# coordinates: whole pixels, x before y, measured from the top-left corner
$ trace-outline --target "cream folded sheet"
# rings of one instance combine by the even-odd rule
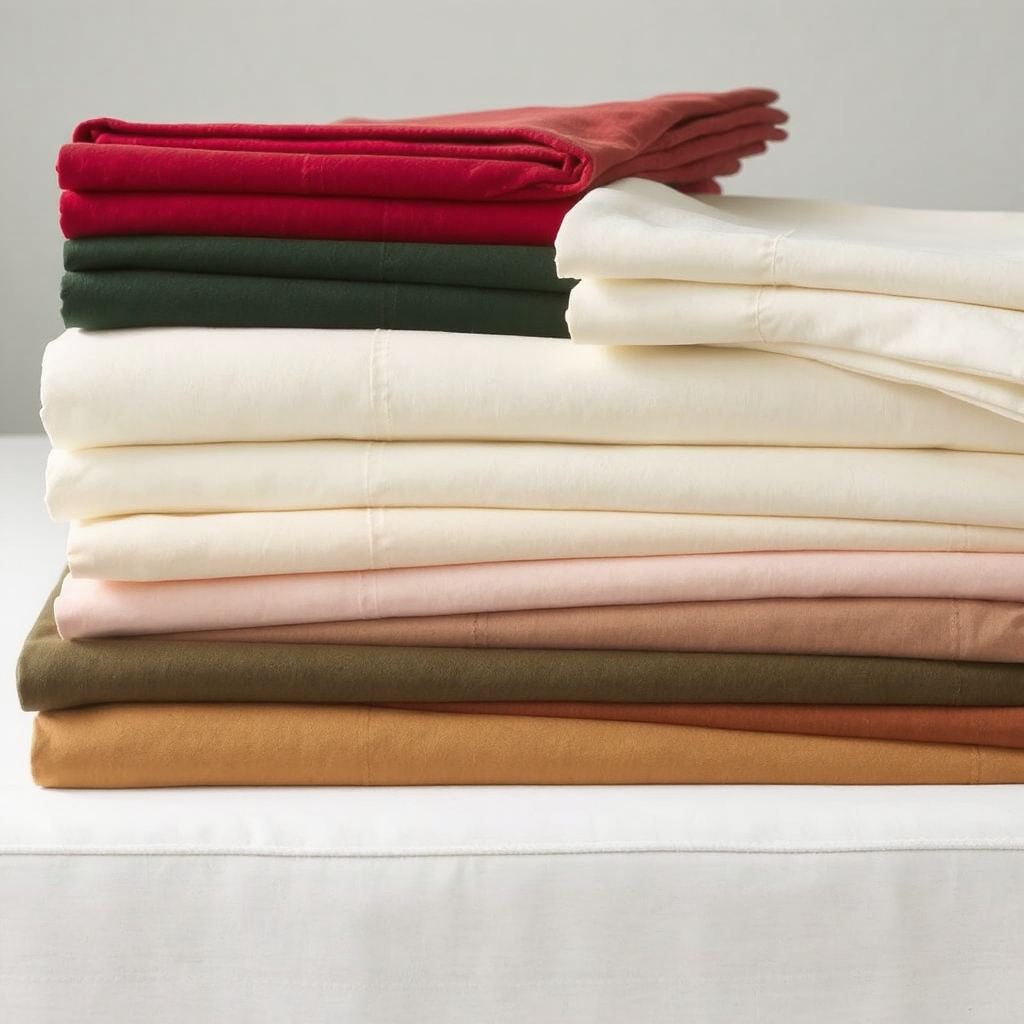
[[[563,219],[557,242],[557,267],[562,277],[655,279],[841,290],[933,299],[1024,311],[1024,213],[906,209],[783,198],[687,195],[654,182],[631,178],[589,192]]]
[[[1024,552],[1024,529],[878,520],[584,511],[378,507],[362,509],[163,515],[146,514],[74,522],[69,528],[67,556],[72,575],[84,578],[131,581],[192,579],[542,559],[748,551],[815,550],[964,551]]]
[[[47,502],[53,518],[73,520],[145,513],[205,513],[377,507],[439,507],[617,511],[898,520],[1024,528],[1024,455],[920,450],[509,443],[318,441],[122,447],[50,452],[47,473]]]
[[[1024,555],[996,553],[803,551],[769,552],[507,562],[343,572],[126,583],[66,576],[53,606],[57,627],[63,639],[184,631],[559,608],[790,599],[878,598],[967,600],[994,606],[1000,602],[1024,603]]]
[[[884,379],[920,385],[1018,420],[1024,414],[1024,215],[863,208],[792,200],[742,198],[701,201],[665,187],[632,180],[590,193],[565,217],[556,246],[560,274],[583,279],[571,292],[567,318],[574,341],[610,345],[736,345],[808,358]]]
[[[495,440],[642,444],[805,445],[849,447],[932,448],[1024,453],[1024,426],[929,390],[890,383],[785,355],[714,347],[640,347],[628,350],[581,346],[563,340],[403,331],[155,328],[98,332],[69,330],[47,347],[42,368],[42,419],[54,447],[69,450],[99,446],[333,439],[406,440]]]
[[[1015,420],[1024,420],[1024,312],[907,297],[783,287],[716,284],[674,281],[584,279],[570,293],[567,319],[574,342],[607,345],[729,345],[800,357],[886,380],[925,387]]]

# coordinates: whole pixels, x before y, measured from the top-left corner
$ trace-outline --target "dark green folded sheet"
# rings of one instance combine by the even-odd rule
[[[472,245],[229,237],[225,236],[137,236],[97,237],[67,240],[64,244],[64,269],[75,272],[106,270],[156,270],[248,276],[377,282],[413,283],[567,293],[576,281],[557,277],[553,246]]]
[[[65,273],[61,286],[62,314],[66,326],[93,329],[190,326],[215,327],[380,328],[567,338],[566,293],[412,283],[322,280],[301,278],[264,277],[149,270],[111,270]]]
[[[344,646],[147,639],[60,640],[54,624],[51,596],[26,641],[18,663],[19,697],[25,710],[51,710],[95,703],[153,701],[240,701],[338,703],[385,701],[548,700],[643,702],[979,705],[1024,705],[1024,665],[842,656]]]

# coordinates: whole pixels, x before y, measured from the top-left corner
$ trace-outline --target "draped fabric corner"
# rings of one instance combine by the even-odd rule
[[[613,345],[730,345],[785,353],[885,379],[921,385],[1019,421],[1024,419],[1024,213],[905,210],[789,199],[687,196],[653,182],[630,178],[591,192],[565,216],[556,241],[558,272],[581,281],[571,294],[568,316],[571,335],[577,342]]]

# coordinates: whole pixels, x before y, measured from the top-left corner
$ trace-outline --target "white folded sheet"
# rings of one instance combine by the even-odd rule
[[[47,503],[54,518],[71,520],[144,513],[202,513],[373,507],[445,507],[683,513],[900,520],[1024,528],[1024,456],[992,453],[879,449],[703,447],[512,443],[319,441],[123,447],[50,452],[47,470]]]
[[[804,357],[880,378],[927,387],[1016,420],[1024,417],[1024,214],[901,210],[778,199],[696,199],[655,183],[629,180],[590,193],[565,218],[556,243],[559,274],[583,279],[571,292],[567,317],[573,341],[609,345],[733,345]]]
[[[822,289],[623,279],[585,279],[570,292],[567,320],[574,342],[607,345],[727,345],[803,357],[887,380],[926,387],[1013,419],[1024,420],[1024,312],[968,304]]]
[[[941,448],[1024,453],[1024,426],[922,388],[899,386],[782,355],[710,347],[613,349],[577,346],[566,340],[417,332],[175,328],[89,332],[71,329],[47,347],[42,370],[42,420],[54,446],[69,450],[95,446],[324,439],[431,440],[512,440],[580,442]]]
[[[799,199],[738,196],[691,196],[649,180],[626,179],[590,192],[564,217],[556,242],[556,261],[560,276],[586,278],[640,278],[846,290],[944,300],[1024,310],[1024,213],[905,209]]]
[[[1024,551],[1024,529],[875,520],[577,511],[379,507],[362,509],[174,515],[138,515],[73,523],[69,530],[67,555],[72,575],[85,578],[135,581],[318,572],[533,559],[783,550]]]

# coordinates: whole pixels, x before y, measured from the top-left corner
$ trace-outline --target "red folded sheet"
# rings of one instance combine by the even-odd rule
[[[63,192],[60,197],[60,225],[67,238],[113,235],[216,235],[331,240],[550,246],[575,198],[550,201],[509,203],[310,196],[306,197],[241,194],[137,193]]]
[[[119,234],[219,234],[302,238],[551,245],[564,214],[585,190],[628,176],[648,177],[690,192],[718,192],[717,177],[738,172],[743,158],[763,151],[769,141],[784,139],[786,114],[771,105],[777,94],[765,89],[746,89],[718,94],[670,94],[649,99],[573,107],[535,107],[383,122],[352,119],[323,125],[154,125],[99,119],[83,122],[60,152],[57,167],[61,188],[61,226],[68,237]]]
[[[641,176],[682,187],[734,170],[734,153],[784,137],[785,113],[770,106],[778,94],[766,89],[743,89],[719,94],[669,94],[638,101],[625,101],[575,107],[537,107],[475,112],[385,122],[353,119],[322,125],[172,125],[138,124],[103,118],[83,122],[60,153],[57,167],[61,188],[78,191],[154,191],[366,196],[468,200],[537,200],[561,198],[628,176]]]

